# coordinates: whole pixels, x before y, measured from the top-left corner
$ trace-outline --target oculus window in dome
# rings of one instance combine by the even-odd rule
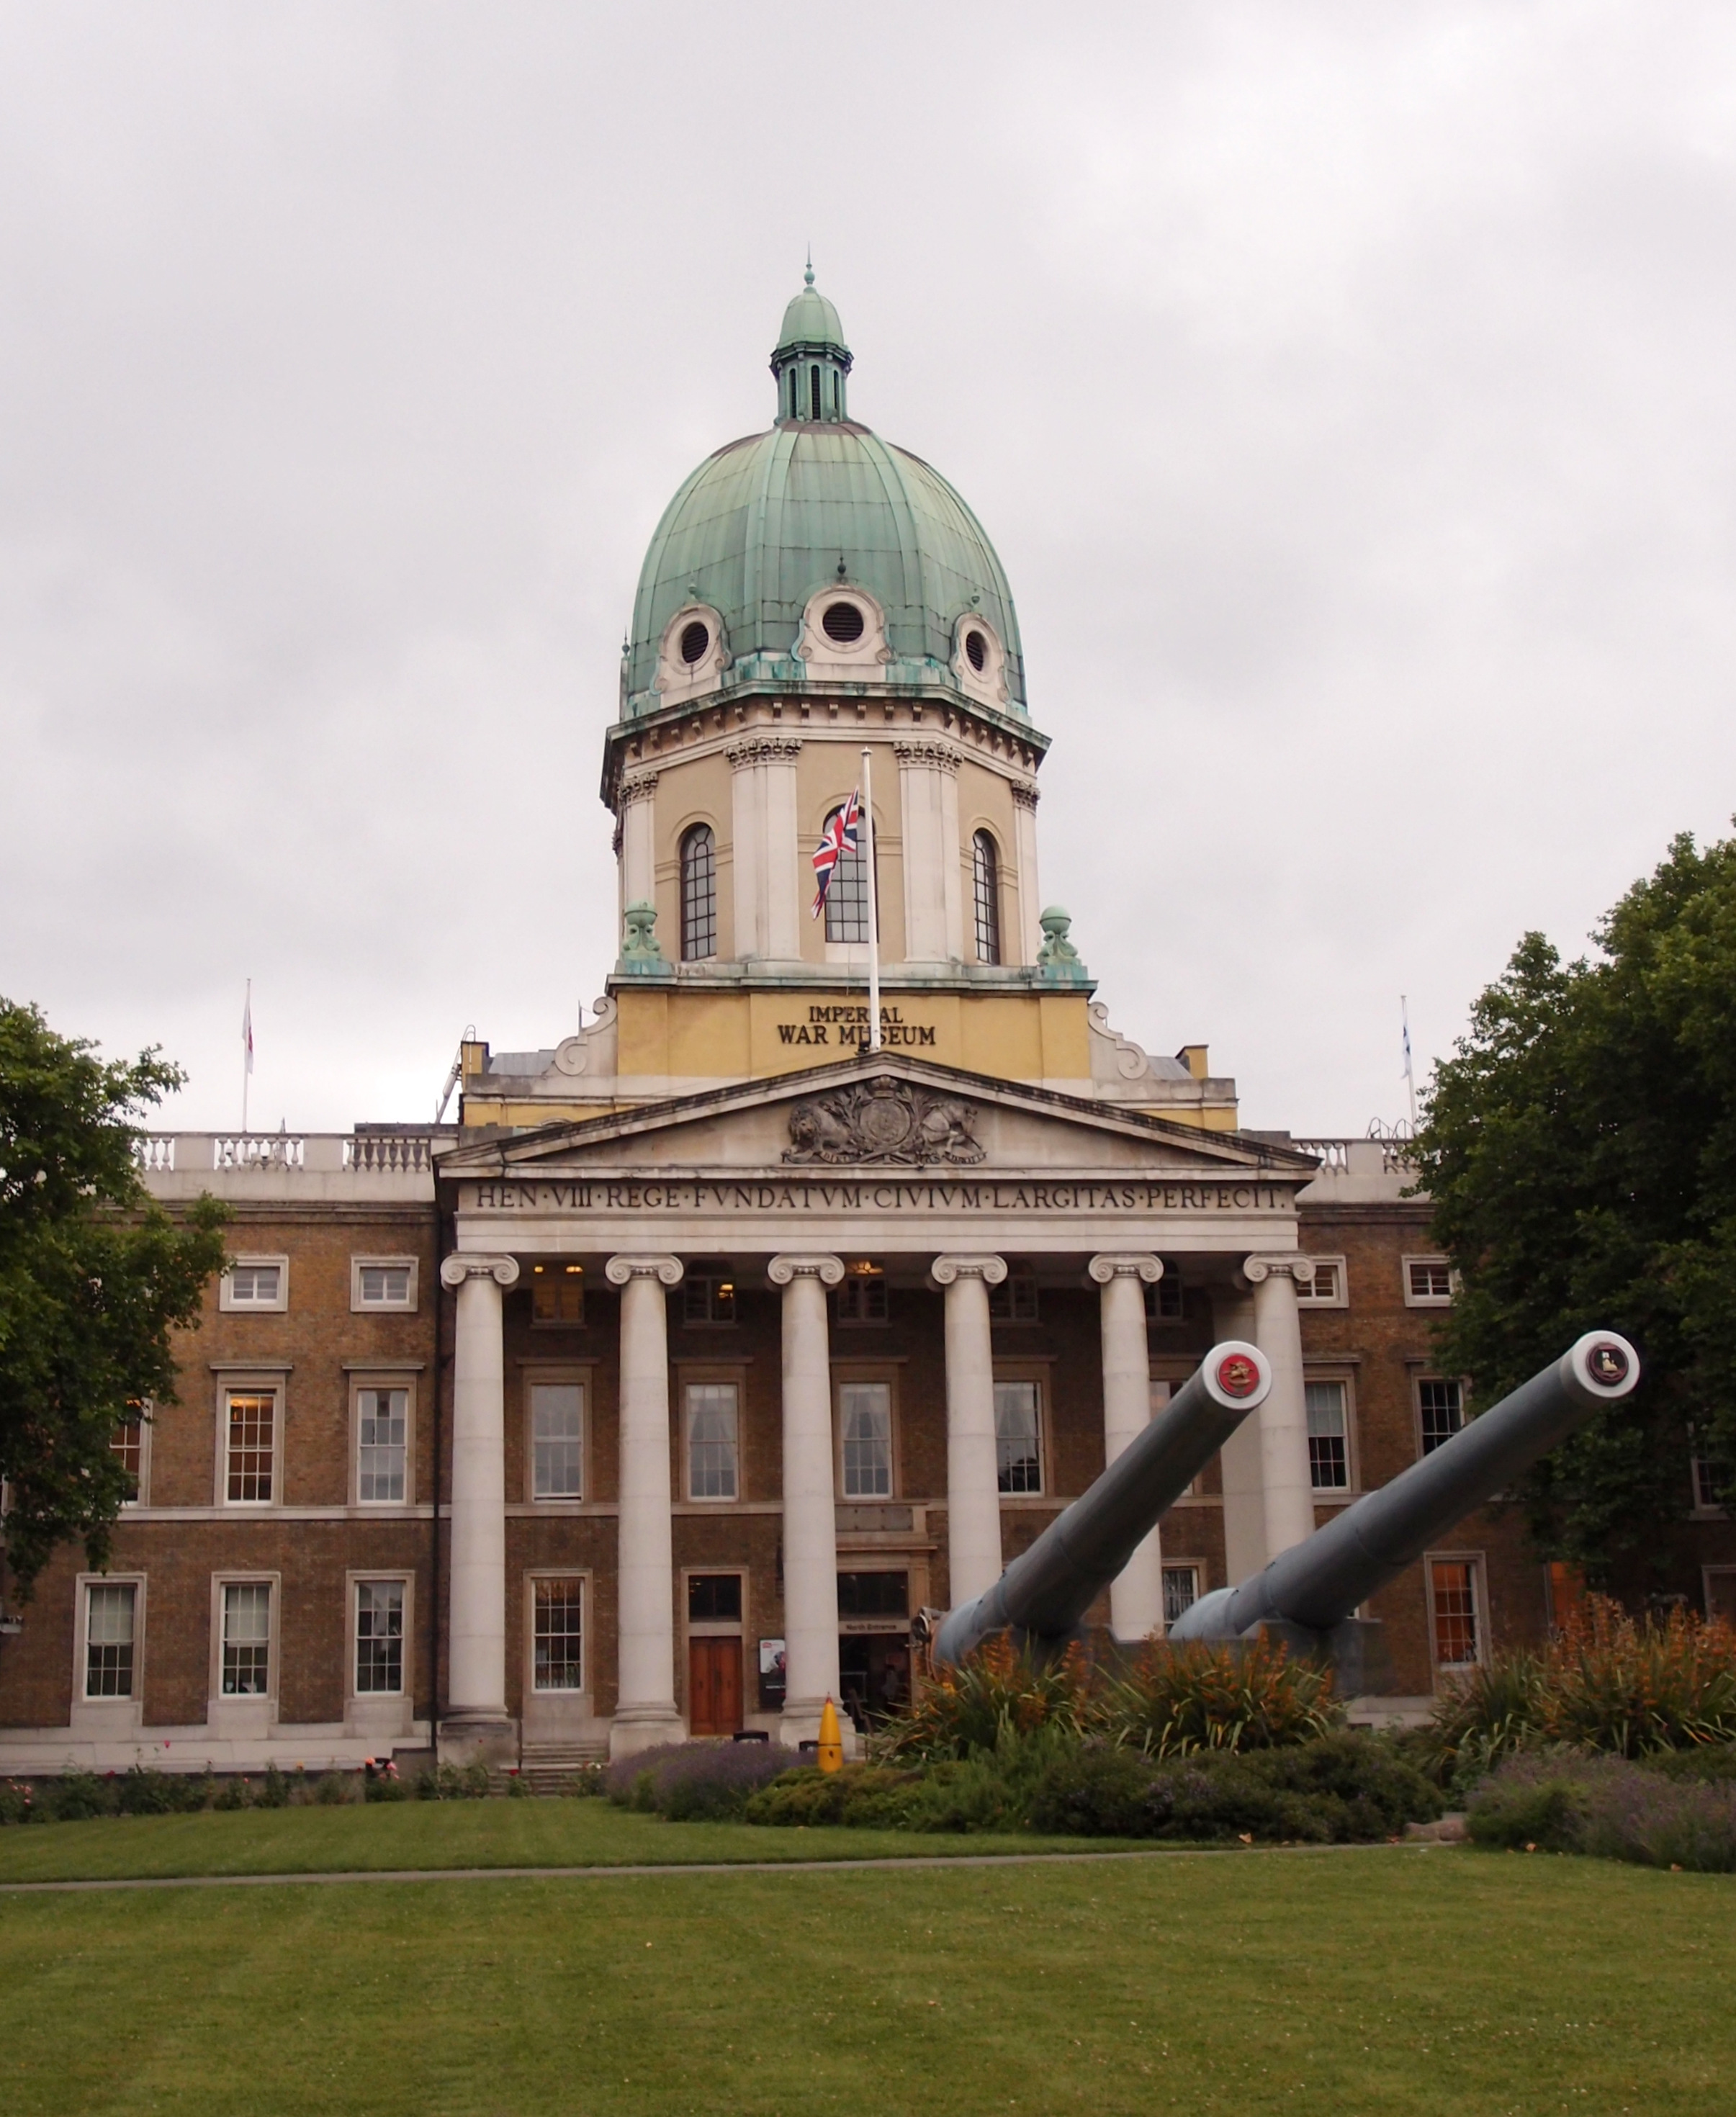
[[[770,362],[776,388],[774,425],[719,450],[690,475],[665,511],[644,560],[623,665],[623,719],[738,685],[857,681],[953,692],[1022,722],[1028,720],[1022,651],[1010,588],[994,547],[964,500],[930,464],[885,441],[849,415],[852,358],[834,305],[815,288],[810,265],[803,289],[789,303]]]

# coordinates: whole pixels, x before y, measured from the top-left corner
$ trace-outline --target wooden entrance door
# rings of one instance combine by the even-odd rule
[[[742,1703],[742,1647],[739,1637],[703,1637],[690,1639],[689,1703],[690,1732],[696,1736],[731,1735],[741,1729]]]

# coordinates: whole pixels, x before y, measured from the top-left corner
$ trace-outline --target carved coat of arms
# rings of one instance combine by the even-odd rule
[[[783,1151],[784,1162],[836,1165],[874,1162],[971,1165],[982,1161],[986,1151],[973,1136],[971,1109],[959,1099],[920,1089],[892,1077],[882,1076],[797,1104],[788,1119],[792,1145]]]

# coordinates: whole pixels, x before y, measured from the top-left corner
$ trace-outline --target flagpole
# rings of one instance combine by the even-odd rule
[[[1407,996],[1401,995],[1401,1019],[1405,1077],[1407,1086],[1410,1130],[1414,1137],[1416,1128],[1416,1110],[1412,1055],[1408,1023]]]
[[[862,782],[862,823],[866,879],[870,962],[869,972],[870,1051],[877,1053],[882,1047],[880,1019],[878,918],[871,788],[871,753],[866,746],[861,752]]]
[[[252,1068],[252,1045],[251,1017],[251,977],[246,980],[243,1023],[243,1077],[242,1121],[242,1132],[244,1137],[248,1130],[248,1095],[250,1077]]]

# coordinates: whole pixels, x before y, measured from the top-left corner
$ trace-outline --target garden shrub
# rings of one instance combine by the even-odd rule
[[[935,1832],[959,1832],[1018,1828],[1023,1820],[1024,1801],[996,1757],[981,1755],[963,1760],[945,1760],[921,1769],[854,1763],[828,1774],[812,1766],[790,1770],[754,1795],[741,1813],[750,1824],[788,1827],[838,1826]]]
[[[798,1762],[796,1753],[772,1743],[691,1742],[658,1746],[610,1765],[606,1776],[609,1798],[619,1805],[679,1821],[740,1819],[753,1795]]]
[[[1736,1872],[1736,1784],[1704,1781],[1651,1769],[1621,1758],[1554,1750],[1510,1758],[1478,1789],[1467,1806],[1467,1826],[1473,1842],[1487,1847],[1581,1853],[1640,1864],[1711,1872]]]
[[[328,1806],[345,1805],[352,1800],[352,1775],[333,1771],[322,1774],[314,1786],[314,1800],[319,1805]]]
[[[439,1764],[432,1770],[422,1772],[415,1783],[414,1792],[418,1799],[450,1800],[485,1797],[490,1791],[489,1772],[485,1764],[478,1762],[461,1768],[448,1764]]]
[[[115,1797],[112,1784],[89,1772],[74,1772],[39,1783],[37,1806],[44,1815],[62,1821],[83,1820],[114,1814]]]
[[[1342,1804],[1348,1828],[1334,1833],[1366,1840],[1401,1833],[1406,1822],[1436,1820],[1445,1806],[1440,1791],[1398,1747],[1376,1734],[1346,1729],[1309,1743],[1279,1748],[1248,1756],[1249,1766],[1274,1789],[1311,1796],[1323,1796]]]
[[[1736,1743],[1704,1744],[1690,1749],[1652,1753],[1640,1760],[1648,1768],[1672,1778],[1716,1783],[1736,1782]]]
[[[1285,1643],[1261,1639],[1243,1644],[1191,1642],[1177,1648],[1156,1642],[1146,1648],[1128,1674],[1106,1681],[1092,1717],[1101,1729],[1159,1758],[1204,1750],[1249,1750],[1312,1741],[1341,1723],[1342,1711],[1333,1699],[1331,1672],[1313,1663],[1291,1657]]]
[[[34,1789],[28,1782],[7,1780],[0,1783],[0,1826],[26,1823],[34,1820],[35,1807]]]
[[[1131,1836],[1143,1834],[1145,1822],[1143,1804],[1155,1774],[1152,1761],[1143,1751],[1100,1740],[1084,1745],[1071,1756],[1055,1760],[1045,1773],[1031,1808],[1032,1827],[1046,1833],[1089,1836]]]
[[[189,1812],[204,1808],[210,1798],[215,1784],[208,1772],[201,1774],[170,1773],[136,1766],[113,1782],[116,1810],[122,1815],[132,1815]]]
[[[1046,1833],[1101,1836],[1327,1842],[1377,1842],[1397,1833],[1408,1820],[1433,1820],[1442,1810],[1440,1792],[1412,1764],[1379,1736],[1350,1732],[1299,1745],[1239,1751],[1222,1746],[1162,1760],[1129,1746],[1097,1741],[1050,1764],[1029,1809],[1032,1826]]]
[[[256,1805],[272,1809],[283,1808],[289,1804],[289,1785],[284,1775],[275,1763],[268,1766],[262,1784],[255,1795]]]
[[[220,1810],[229,1811],[247,1809],[255,1805],[254,1788],[245,1777],[226,1778],[219,1788],[213,1804],[214,1807]]]
[[[920,1782],[921,1773],[848,1763],[834,1773],[824,1773],[812,1765],[789,1769],[754,1793],[744,1807],[744,1820],[755,1824],[787,1827],[821,1827],[843,1824],[847,1808],[856,1796],[883,1800]]]

